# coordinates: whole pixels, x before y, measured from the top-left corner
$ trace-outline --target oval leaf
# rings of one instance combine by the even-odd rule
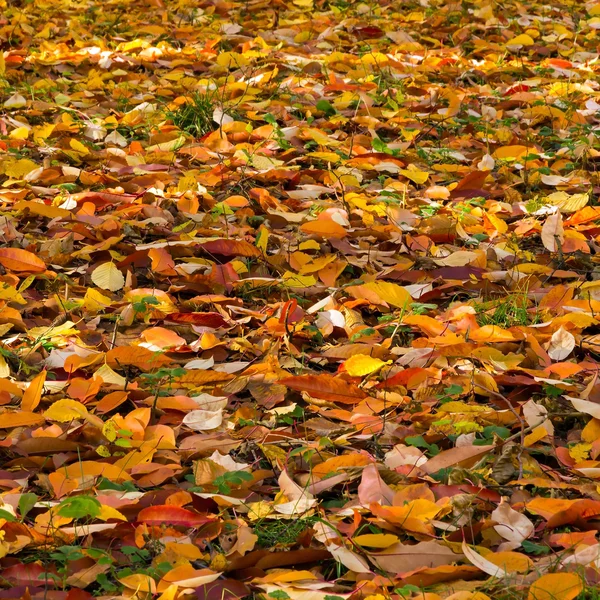
[[[46,271],[46,265],[42,260],[32,253],[23,249],[11,248],[0,248],[0,262],[7,270],[19,272],[41,273]]]
[[[112,291],[116,291],[123,288],[125,281],[124,276],[114,263],[108,262],[97,267],[92,273],[91,278],[94,284],[102,289]]]

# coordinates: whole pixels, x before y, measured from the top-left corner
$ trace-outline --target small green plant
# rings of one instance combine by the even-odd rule
[[[194,92],[188,101],[175,110],[170,110],[166,111],[166,117],[172,121],[179,129],[197,138],[205,135],[215,129],[215,124],[213,121],[213,114],[216,106],[217,98],[217,92],[213,90],[208,90],[205,92]]]
[[[272,520],[265,519],[257,522],[254,528],[254,533],[258,537],[257,544],[260,547],[264,547],[271,548],[277,545],[292,545],[296,543],[301,533],[312,526],[319,518],[315,516],[312,516],[304,518],[300,518],[292,521]]]
[[[139,302],[134,302],[132,305],[133,309],[137,316],[146,316],[150,309],[149,306],[155,306],[159,304],[159,302],[157,298],[153,296],[147,296],[142,298]]]
[[[253,480],[252,474],[245,471],[230,471],[214,479],[213,483],[221,494],[227,494],[231,493],[231,486],[240,486],[244,482],[248,482]]]
[[[476,317],[479,325],[496,325],[505,328],[516,326],[526,326],[539,322],[539,316],[537,312],[532,314],[528,308],[528,298],[523,294],[514,294],[501,299],[475,305],[477,313]]]
[[[441,450],[437,444],[430,444],[424,439],[422,435],[417,436],[410,436],[405,439],[405,443],[410,446],[418,448],[424,448],[429,452],[432,457],[438,454]]]
[[[100,514],[102,506],[100,502],[95,498],[91,496],[75,496],[64,499],[58,506],[57,512],[60,516],[74,519],[93,518],[97,517]]]

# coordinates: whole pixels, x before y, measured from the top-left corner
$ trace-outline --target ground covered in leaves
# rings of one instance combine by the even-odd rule
[[[74,599],[107,598],[233,600],[252,596],[266,600],[519,600],[592,600],[600,579],[600,316],[600,181],[595,168],[600,158],[600,5],[593,2],[268,0],[0,1],[0,587],[0,598]]]

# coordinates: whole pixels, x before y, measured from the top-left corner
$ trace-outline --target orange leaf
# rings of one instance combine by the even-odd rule
[[[19,427],[24,427],[41,424],[45,422],[44,416],[28,411],[19,411],[17,412],[4,412],[0,414],[0,429],[3,429]]]
[[[10,271],[36,273],[42,273],[46,271],[46,266],[44,262],[34,254],[26,250],[15,248],[0,248],[0,264]]]
[[[322,478],[331,473],[336,473],[341,469],[351,467],[361,467],[372,463],[372,459],[367,455],[359,453],[352,453],[344,455],[330,458],[323,462],[314,466],[312,470],[312,473],[315,477]]]
[[[340,225],[334,221],[329,219],[321,219],[308,222],[300,226],[301,231],[308,234],[324,237],[342,238],[348,235],[348,232]]]
[[[106,355],[106,362],[112,368],[119,368],[123,366],[130,365],[137,367],[144,371],[149,371],[167,366],[172,363],[171,359],[158,352],[153,352],[147,349],[140,347],[121,346],[111,349]]]
[[[96,406],[96,412],[101,414],[109,412],[127,400],[128,396],[128,392],[121,391],[117,391],[108,394],[101,399]]]
[[[532,584],[529,590],[528,596],[528,600],[572,600],[582,592],[584,586],[581,578],[578,574],[572,573],[553,573],[544,575]]]
[[[469,339],[477,342],[486,343],[491,343],[515,341],[516,339],[512,333],[495,325],[485,325],[469,333]]]
[[[175,263],[172,257],[166,249],[162,248],[153,248],[149,250],[148,255],[152,262],[151,267],[154,272],[166,275],[176,275],[175,267]]]
[[[43,370],[33,379],[24,393],[21,403],[21,409],[24,411],[34,411],[39,404],[42,396],[44,384],[46,380],[47,371]]]
[[[299,392],[305,392],[314,397],[347,404],[354,404],[365,398],[366,394],[356,386],[345,381],[339,378],[335,378],[330,375],[301,375],[282,379],[277,382]]]

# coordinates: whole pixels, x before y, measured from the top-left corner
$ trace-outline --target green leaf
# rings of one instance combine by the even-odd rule
[[[394,155],[394,151],[388,147],[386,143],[379,138],[372,139],[372,148],[377,152],[385,153],[387,154]]]
[[[18,508],[22,519],[24,519],[37,502],[39,497],[33,493],[26,493],[21,495],[18,504]]]
[[[524,540],[522,543],[523,550],[529,554],[541,555],[548,554],[551,550],[549,547],[534,543],[528,540]]]
[[[10,512],[3,509],[0,509],[0,518],[5,520],[9,522],[15,522],[16,520],[15,516],[11,513]]]
[[[336,109],[333,107],[329,101],[322,99],[317,102],[316,105],[317,110],[324,112],[328,116],[332,116],[337,113]]]
[[[73,518],[76,519],[87,517],[95,517],[99,515],[101,510],[101,503],[96,499],[89,496],[77,496],[65,499],[59,504],[58,513],[60,516]]]

